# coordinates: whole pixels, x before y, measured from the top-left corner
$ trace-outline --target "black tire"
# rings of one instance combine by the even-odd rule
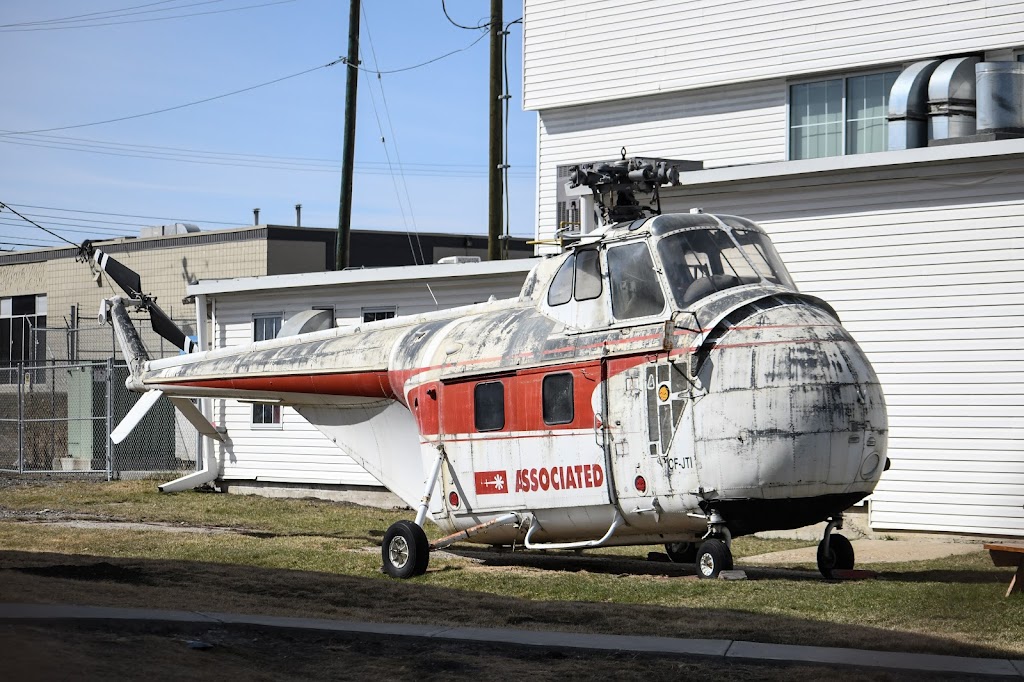
[[[423,529],[411,521],[403,520],[391,525],[385,534],[382,544],[382,560],[385,573],[394,578],[405,579],[421,575],[426,572],[429,560],[429,544]]]
[[[724,541],[717,539],[709,539],[702,544],[696,554],[696,561],[697,577],[705,579],[716,579],[723,570],[733,570],[733,558],[730,549]]]
[[[687,563],[691,564],[696,562],[697,550],[697,544],[692,542],[678,542],[676,543],[667,543],[664,545],[666,553],[673,563]]]
[[[824,577],[832,579],[832,571],[837,569],[842,570],[851,570],[855,564],[855,554],[851,543],[844,535],[832,533],[829,540],[829,550],[826,556],[824,540],[819,543],[817,553],[817,562],[819,570]]]

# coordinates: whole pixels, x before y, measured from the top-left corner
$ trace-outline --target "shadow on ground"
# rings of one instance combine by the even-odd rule
[[[148,560],[10,551],[0,553],[0,602],[53,603],[214,611],[386,622],[448,624],[466,627],[515,627],[531,629],[695,638],[712,638],[1004,658],[1020,656],[1000,649],[927,635],[794,617],[719,608],[534,600],[435,586],[421,580],[399,581],[378,578],[186,561]],[[589,571],[602,564],[626,564],[637,569],[647,563],[636,559],[595,561],[595,557],[572,557],[556,560],[585,567]],[[661,571],[660,575],[686,575],[684,568],[651,562],[650,570]],[[528,559],[549,568],[552,564],[548,556]],[[495,555],[495,561],[504,561],[504,555]]]

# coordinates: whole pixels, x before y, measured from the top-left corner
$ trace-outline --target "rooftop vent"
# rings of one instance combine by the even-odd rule
[[[931,76],[940,64],[940,60],[935,59],[913,63],[902,72],[893,85],[890,93],[888,113],[888,150],[901,150],[926,146],[928,141],[927,102],[928,83]]]
[[[143,227],[140,232],[140,237],[155,237],[179,235],[183,234],[200,232],[200,228],[197,225],[189,223],[174,223],[174,224],[154,226]]]
[[[977,133],[1008,133],[1019,134],[1024,133],[1024,62],[988,62],[976,64],[978,105]]]
[[[933,73],[928,83],[929,139],[934,140],[962,137],[975,134],[976,111],[975,98],[975,66],[981,60],[977,57],[963,57],[945,60]]]

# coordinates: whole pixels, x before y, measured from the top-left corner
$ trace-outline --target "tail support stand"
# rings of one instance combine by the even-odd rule
[[[431,473],[428,478],[415,520],[415,524],[422,528],[428,511],[433,492],[440,474],[442,465],[446,457],[446,453],[443,444],[438,444],[438,455]]]

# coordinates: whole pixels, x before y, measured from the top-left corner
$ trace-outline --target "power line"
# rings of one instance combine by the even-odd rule
[[[414,70],[441,60],[453,55],[467,50],[473,47],[483,39],[488,34],[484,33],[478,38],[466,46],[449,52],[424,62],[410,66],[396,69],[384,70],[369,69],[361,66],[351,64],[345,60],[347,66],[371,73],[380,74],[391,74]]]
[[[477,25],[478,26],[467,26],[457,23],[449,14],[446,8],[445,0],[441,0],[442,9],[445,16],[450,23],[458,28],[468,30],[474,30],[487,29],[489,26],[489,22]]]
[[[215,96],[153,111],[94,122],[35,130],[0,133],[0,137],[8,137],[14,135],[22,135],[48,132],[93,126],[139,118],[181,109],[192,106],[224,98],[264,87],[297,77],[322,69],[330,67],[344,60],[340,58],[331,62],[296,73],[252,86]]]
[[[183,156],[195,156],[201,158],[228,159],[246,162],[252,161],[313,166],[323,165],[335,170],[341,161],[337,158],[287,156],[233,152],[166,146],[126,143],[58,135],[35,134],[24,136],[23,142],[43,143],[57,145],[52,148],[79,151],[89,151],[78,147],[106,149],[154,154],[155,159],[164,158],[160,155]],[[401,168],[413,175],[420,171],[440,169],[443,173],[456,172],[469,174],[486,172],[486,164],[459,164],[433,162],[429,163],[404,163]],[[386,162],[368,161],[356,161],[357,167],[386,169]],[[14,143],[9,139],[0,141]]]
[[[295,2],[299,0],[276,0],[271,2],[226,9],[197,12],[171,16],[101,23],[81,24],[66,26],[37,26],[6,28],[0,28],[0,32],[27,32],[77,29],[107,26],[163,21],[183,18],[241,11]]]
[[[160,0],[162,1],[126,8],[94,12],[66,17],[9,24],[1,24],[0,28],[10,28],[14,27],[87,21],[96,21],[148,13],[172,11],[194,6],[218,3],[225,0],[204,0],[200,2],[168,8],[164,8],[153,10],[146,10],[142,12],[129,12],[128,10],[140,9],[157,5],[167,4],[171,2],[178,2],[182,0]],[[101,17],[97,15],[110,15]],[[94,19],[88,17],[99,17]]]
[[[251,158],[233,158],[245,156],[233,154],[222,157],[213,152],[146,152],[129,147],[107,147],[102,143],[98,145],[72,142],[64,143],[47,140],[36,141],[32,138],[0,139],[0,143],[26,147],[95,154],[106,156],[186,163],[227,167],[325,173],[338,173],[337,162],[331,163],[324,161],[291,161],[285,157],[277,161],[275,157]],[[486,173],[486,169],[479,166],[466,165],[446,167],[440,163],[437,168],[430,164],[410,164],[403,167],[408,174],[416,176],[445,177],[478,177]],[[378,175],[389,173],[385,162],[358,162],[355,169],[362,174]],[[521,177],[532,177],[532,174],[520,173]]]
[[[420,238],[410,195],[404,173],[402,169],[402,163],[398,148],[397,137],[395,133],[390,115],[380,71],[377,75],[377,84],[380,91],[382,101],[391,136],[391,142],[395,152],[400,177],[409,209],[409,213],[415,235],[421,263],[426,263]],[[363,17],[363,24],[366,31],[374,66],[380,66],[378,61],[370,34],[367,20],[364,10]],[[371,92],[371,102],[372,100],[372,87]],[[415,251],[413,254],[415,262]],[[410,238],[410,248],[412,246]],[[378,118],[378,127],[380,123]],[[383,130],[382,137],[383,143]]]
[[[20,208],[31,208],[45,210],[75,213],[98,215],[121,217],[138,218],[171,222],[183,222],[217,224],[238,227],[244,226],[235,221],[230,222],[205,219],[189,218],[175,218],[105,212],[80,209],[73,209],[57,207],[22,204],[14,204]]]
[[[27,222],[55,237],[72,245],[73,246],[77,247],[78,245],[58,234],[40,225],[34,221],[26,217],[0,200],[0,209],[7,209]]]

